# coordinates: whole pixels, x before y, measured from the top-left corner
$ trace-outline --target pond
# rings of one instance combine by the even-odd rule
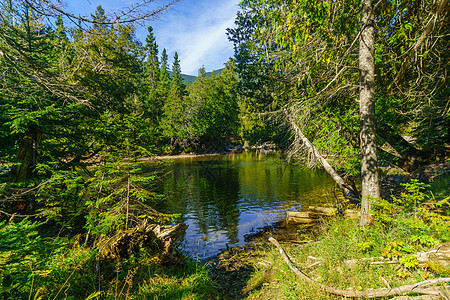
[[[166,196],[165,200],[157,207],[161,212],[167,213],[182,214],[176,222],[183,222],[189,226],[182,244],[183,250],[193,256],[201,259],[215,255],[222,249],[246,244],[244,236],[285,217],[286,211],[291,210],[297,211],[312,205],[319,205],[333,202],[333,194],[332,190],[334,183],[327,173],[322,170],[307,169],[300,166],[288,165],[275,154],[267,154],[260,152],[249,151],[238,154],[177,159],[167,165],[165,170],[166,174],[158,191]]]

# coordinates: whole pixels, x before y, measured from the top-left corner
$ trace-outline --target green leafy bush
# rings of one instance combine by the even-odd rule
[[[406,192],[401,193],[401,197],[393,197],[393,200],[379,199],[375,201],[373,207],[375,220],[388,227],[396,223],[397,226],[402,225],[408,230],[411,237],[411,241],[418,243],[428,248],[449,240],[448,225],[450,218],[443,207],[449,204],[450,197],[437,201],[432,194],[427,193],[425,189],[431,186],[414,179],[409,183],[404,184]]]

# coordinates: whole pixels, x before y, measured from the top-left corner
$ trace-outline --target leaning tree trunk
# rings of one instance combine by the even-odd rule
[[[341,189],[345,197],[358,197],[358,191],[354,190],[346,184],[344,179],[337,173],[327,160],[323,157],[315,146],[304,134],[297,124],[295,120],[295,114],[287,112],[285,112],[290,125],[294,132],[296,136],[312,155],[314,157],[319,161],[321,165],[325,170],[332,178]]]
[[[360,225],[367,225],[370,221],[369,213],[372,199],[379,198],[380,196],[378,181],[378,173],[376,146],[375,113],[375,106],[374,79],[375,75],[374,58],[374,36],[373,9],[371,0],[363,0],[362,11],[362,30],[359,41],[360,42],[359,55],[360,81],[360,128],[361,150],[361,173],[362,189],[361,216]]]

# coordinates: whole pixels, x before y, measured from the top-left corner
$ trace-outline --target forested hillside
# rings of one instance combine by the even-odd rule
[[[41,294],[37,287],[47,286],[46,294],[55,296],[64,283],[53,276],[34,280],[33,270],[66,276],[70,268],[50,265],[60,260],[63,265],[74,255],[81,255],[76,264],[88,263],[94,257],[90,247],[101,242],[101,238],[142,223],[144,219],[163,224],[173,218],[156,211],[151,207],[163,196],[153,193],[152,186],[159,177],[157,173],[143,175],[139,164],[130,165],[122,161],[158,155],[218,149],[239,133],[239,109],[237,103],[235,66],[231,59],[221,74],[207,77],[202,69],[198,77],[189,87],[183,80],[177,52],[170,67],[165,48],[160,52],[151,25],[144,43],[137,39],[132,21],[151,17],[152,13],[132,9],[126,20],[116,20],[99,5],[90,20],[66,13],[57,3],[9,1],[1,3],[0,46],[0,119],[1,193],[0,212],[1,216],[0,295],[6,299],[18,299],[32,293],[37,300]],[[84,247],[68,254],[66,246],[74,241],[63,238],[52,241],[45,239],[56,234],[59,229],[69,238],[82,239]],[[92,290],[78,287],[74,291],[76,298],[87,298]],[[51,249],[59,249],[69,256],[60,259]],[[156,14],[175,3],[168,2],[152,12]],[[140,8],[153,1],[145,1]],[[77,275],[81,285],[83,280]]]

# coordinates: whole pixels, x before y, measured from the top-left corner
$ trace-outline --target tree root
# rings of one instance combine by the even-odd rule
[[[158,255],[163,264],[174,265],[181,262],[175,249],[175,244],[184,234],[188,226],[182,223],[175,226],[162,226],[154,224],[148,224],[144,221],[141,225],[126,230],[122,230],[112,237],[105,237],[97,243],[100,256],[103,260],[109,260],[126,259],[133,253],[135,254],[139,252],[139,249],[144,248]]]
[[[426,287],[437,284],[450,282],[450,278],[438,278],[424,281],[413,284],[390,288],[386,288],[374,290],[359,291],[338,289],[317,282],[312,279],[302,272],[294,265],[289,257],[275,238],[270,237],[268,240],[275,245],[286,263],[297,276],[309,283],[312,284],[326,292],[337,295],[349,298],[373,298],[391,296],[409,293],[420,293],[424,291],[423,287]],[[429,290],[427,290],[428,294]]]

